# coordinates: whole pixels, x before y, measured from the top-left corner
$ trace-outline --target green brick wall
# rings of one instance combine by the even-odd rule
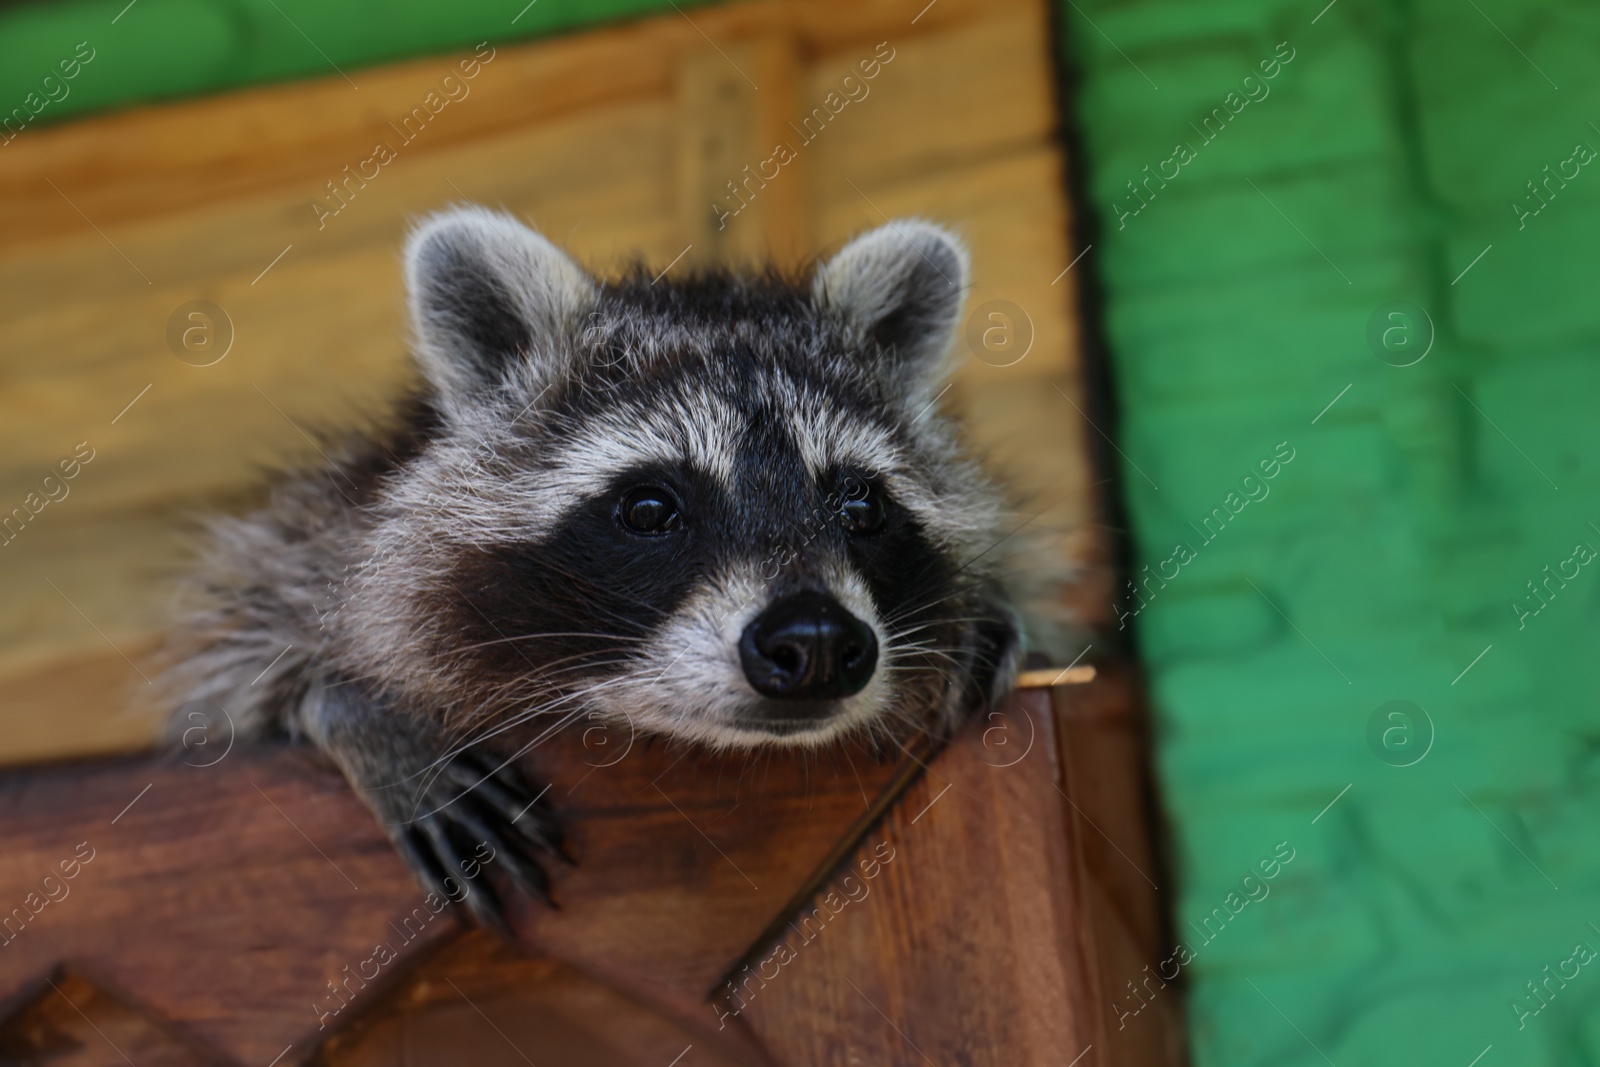
[[[1600,165],[1564,164],[1571,181],[1521,225],[1510,205],[1583,143],[1600,149],[1600,5],[1554,0],[1159,2],[1076,0],[1061,9],[1082,137],[1121,428],[1136,567],[1158,568],[1181,540],[1196,551],[1130,620],[1152,676],[1164,801],[1173,826],[1178,935],[1188,943],[1191,1035],[1200,1067],[1313,1064],[1564,1065],[1600,1063],[1600,968],[1575,947],[1600,948],[1600,566],[1582,564],[1577,542],[1600,550]],[[1378,306],[1403,298],[1425,309],[1436,337],[1425,359],[1404,368],[1379,361],[1366,334]],[[1193,128],[1285,40],[1295,55],[1207,144]],[[1209,542],[1194,529],[1280,441],[1295,454]],[[1167,158],[1179,140],[1197,149],[1135,216],[1126,184]],[[1295,856],[1235,914],[1227,896],[1282,841]],[[1369,743],[1369,719],[1392,699],[1424,708],[1435,738],[1424,756],[1422,720],[1382,720]],[[1525,586],[1548,566],[1577,577],[1549,580],[1549,605],[1521,621],[1511,605],[1540,606]],[[1524,985],[1560,970],[1577,977],[1550,979],[1545,1004]]]

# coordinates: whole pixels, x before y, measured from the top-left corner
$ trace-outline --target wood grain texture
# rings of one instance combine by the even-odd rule
[[[791,1064],[1065,1063],[1098,1040],[1092,934],[1083,921],[1083,879],[1063,801],[1054,723],[1045,694],[1035,691],[964,734],[908,792],[859,852],[855,866],[824,893],[818,907],[839,910],[821,929],[796,929],[756,966],[757,980],[728,992],[728,1003]],[[873,879],[861,863],[886,856]]]
[[[114,996],[76,973],[65,970],[39,984],[43,987],[0,1032],[0,1062],[21,1064],[48,1063],[53,1067],[91,1067],[114,1062],[136,1063],[150,1067],[210,1067],[218,1062],[214,1051],[199,1046],[174,1029],[157,1024],[146,1014],[129,1006],[129,998]]]
[[[422,903],[422,895],[365,810],[337,776],[313,766],[302,751],[237,752],[211,769],[135,759],[11,773],[4,778],[0,835],[8,844],[0,860],[1,908],[15,921],[0,952],[0,1003],[10,1008],[45,991],[46,981],[62,967],[213,1055],[266,1064],[288,1043],[309,1051],[319,1024],[312,1005],[331,982],[369,956],[389,924]],[[443,918],[420,930],[418,946],[450,936],[450,922]],[[59,865],[84,855],[92,857],[68,880]]]
[[[1054,690],[1061,758],[1069,785],[1065,796],[1084,873],[1083,922],[1093,931],[1104,1064],[1179,1064],[1185,1062],[1182,992],[1157,974],[1159,962],[1169,954],[1173,936],[1162,900],[1168,875],[1154,845],[1158,814],[1154,804],[1149,731],[1143,682],[1128,663],[1110,662],[1101,666],[1094,684]]]
[[[0,178],[0,229],[19,244],[79,231],[84,221],[46,182],[76,175],[89,180],[71,201],[102,228],[296,185],[302,198],[314,195],[326,180],[413,107],[470,53],[458,53],[362,71],[359,91],[337,75],[169,105],[140,108],[35,131],[7,151],[12,164]],[[467,100],[416,147],[419,152],[437,151],[626,100],[669,98],[683,56],[708,50],[707,38],[731,42],[783,32],[809,57],[824,57],[872,43],[981,22],[997,14],[1043,9],[1030,0],[982,4],[974,0],[942,0],[913,24],[920,5],[897,0],[856,3],[790,0],[723,5],[695,10],[693,21],[676,15],[495,49],[495,57],[472,82]],[[1041,27],[1034,50],[1048,48],[1048,37]]]
[[[1110,1035],[1109,981],[1138,975],[1156,931],[1152,895],[1120,899],[1118,863],[1089,843],[1088,820],[1123,831],[1110,810],[1122,802],[1080,787],[1073,765],[1112,756],[1094,737],[1129,727],[1126,676],[1113,671],[1078,689],[1104,712],[1082,719],[1038,690],[1022,692],[939,751],[881,759],[844,749],[753,762],[573,731],[540,748],[529,769],[549,781],[579,865],[552,870],[559,911],[519,901],[513,911],[521,951],[460,931],[448,911],[428,919],[426,901],[365,811],[336,776],[300,749],[235,750],[209,768],[128,759],[1,774],[0,903],[12,919],[0,948],[0,1050],[80,1046],[80,1063],[114,1063],[112,1030],[159,1062],[374,1064],[455,1062],[454,1032],[480,1063],[540,1063],[637,1062],[693,1044],[701,1063],[862,1064],[1066,1062],[1092,1044],[1083,1065],[1175,1063],[1173,1015],[1143,1015],[1125,1037]],[[1077,734],[1085,751],[1063,763],[1062,741]]]
[[[301,1062],[333,1031],[374,1005],[423,957],[458,933],[449,912],[436,916],[368,815],[337,776],[301,749],[239,749],[206,768],[137,759],[13,772],[2,778],[0,900],[13,918],[0,946],[0,1016],[38,999],[58,973],[72,973],[192,1045],[245,1062],[267,1062],[288,1044],[296,1049],[284,1062]],[[638,744],[586,730],[543,748],[533,767],[566,820],[577,867],[552,869],[559,911],[519,900],[514,913],[526,950],[569,962],[623,996],[655,1005],[700,1041],[718,1042],[703,996],[844,839],[857,833],[897,765],[863,751],[840,750],[750,761]],[[81,845],[88,857],[68,880],[60,868]],[[386,964],[376,946],[387,946],[397,959]]]
[[[734,263],[754,265],[772,262],[793,270],[814,250],[806,230],[804,157],[775,156],[776,147],[796,139],[787,126],[796,111],[797,46],[790,35],[774,34],[730,45],[722,54],[712,51],[685,55],[679,66],[676,99],[678,233],[687,241],[683,262],[687,267]]]
[[[723,1054],[695,1033],[567,964],[523,955],[485,934],[473,932],[462,936],[420,964],[397,991],[325,1043],[315,1061],[328,1067],[386,1067],[395,1063],[550,1064],[603,1064],[609,1067],[664,1067],[678,1057],[699,1067],[731,1067],[746,1060]]]
[[[122,710],[143,686],[191,515],[244,507],[269,468],[318,460],[311,436],[377,412],[409,380],[398,253],[411,220],[466,198],[519,212],[604,274],[640,256],[658,270],[690,247],[682,264],[774,254],[790,264],[823,252],[888,215],[919,214],[954,225],[974,246],[974,305],[1003,298],[1024,310],[1033,339],[1030,355],[1012,367],[967,358],[945,403],[967,418],[969,438],[1009,480],[1042,497],[1064,558],[1082,563],[1097,553],[1081,422],[1052,385],[1075,394],[1078,341],[1069,285],[1050,285],[1071,257],[1045,7],[1034,0],[846,3],[737,3],[516,46],[499,47],[451,102],[335,215],[319,220],[311,205],[380,139],[399,142],[395,127],[466,55],[439,56],[360,72],[358,93],[338,76],[111,114],[36,132],[10,146],[0,191],[0,406],[0,515],[9,514],[80,441],[96,451],[63,500],[47,504],[0,553],[0,701],[0,760],[17,762],[130,747],[150,732]],[[190,300],[210,300],[224,311],[233,346],[214,366],[189,366],[169,351],[168,319]],[[725,188],[787,136],[798,154],[722,235],[709,231],[709,191]],[[895,57],[809,142],[793,130],[882,47]]]

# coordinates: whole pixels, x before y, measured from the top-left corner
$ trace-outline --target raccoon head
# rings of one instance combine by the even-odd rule
[[[1020,635],[991,550],[1006,534],[1000,501],[936,409],[968,281],[968,255],[956,237],[922,220],[896,221],[853,240],[800,285],[777,276],[708,272],[677,281],[636,270],[617,282],[598,282],[542,237],[506,215],[466,208],[430,218],[411,237],[405,260],[418,359],[440,429],[431,444],[387,482],[369,558],[355,581],[371,594],[357,637],[395,686],[423,690],[487,734],[554,713],[553,724],[595,714],[652,733],[716,745],[817,744],[849,732],[949,724],[1010,686]]]

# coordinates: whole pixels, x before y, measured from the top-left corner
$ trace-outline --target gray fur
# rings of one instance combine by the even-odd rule
[[[1000,544],[1016,520],[935,407],[967,289],[968,255],[958,239],[930,223],[906,219],[859,237],[817,269],[808,288],[767,315],[708,315],[689,302],[681,314],[642,286],[615,297],[546,240],[508,217],[472,207],[428,218],[413,234],[404,257],[422,391],[394,430],[330,443],[333,467],[288,476],[257,513],[214,521],[171,647],[167,685],[183,728],[189,712],[225,713],[246,737],[302,737],[328,751],[405,849],[417,848],[419,817],[459,800],[434,786],[450,756],[486,742],[527,746],[563,724],[590,717],[709,746],[822,744],[847,734],[950,726],[971,709],[961,683],[982,657],[981,636],[954,617],[906,634],[832,534],[827,506],[798,521],[791,501],[814,491],[808,483],[842,467],[872,472],[952,578],[949,615],[986,616],[1002,629],[1019,630]],[[651,465],[694,469],[757,512],[782,505],[788,518],[720,551],[684,601],[594,670],[535,660],[497,675],[478,657],[535,647],[518,635],[467,642],[463,634],[485,592],[460,586],[472,560],[540,541],[580,517],[612,479]],[[785,588],[822,588],[872,629],[884,654],[872,680],[819,726],[779,736],[748,727],[743,717],[758,699],[741,676],[735,642],[746,623]],[[751,433],[774,434],[798,455],[808,485],[772,486],[771,474],[738,458]],[[1008,639],[983,699],[1009,689],[1023,643]]]

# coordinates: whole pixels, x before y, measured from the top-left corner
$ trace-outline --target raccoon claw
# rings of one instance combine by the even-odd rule
[[[493,756],[469,752],[456,755],[438,774],[422,799],[426,811],[398,828],[395,838],[402,854],[426,888],[450,900],[464,904],[473,923],[510,938],[503,900],[490,878],[477,879],[484,868],[499,866],[516,889],[553,907],[549,879],[536,854],[549,853],[571,865],[558,824],[548,806],[541,803],[543,791],[536,795],[514,765],[501,766]]]
[[[402,829],[395,839],[400,851],[425,889],[449,901],[465,905],[472,924],[489,929],[510,940],[511,935],[504,914],[504,904],[492,883],[486,879],[470,886],[465,878],[447,872],[452,868],[463,871],[473,868],[474,861],[461,859],[459,846],[452,838],[454,828],[436,817],[428,817]]]
[[[457,792],[470,794],[491,818],[498,817],[528,846],[555,856],[570,866],[575,863],[566,849],[563,834],[549,806],[543,799],[548,787],[535,794],[515,763],[499,764],[491,757],[468,751],[457,757],[446,771],[457,787]]]

